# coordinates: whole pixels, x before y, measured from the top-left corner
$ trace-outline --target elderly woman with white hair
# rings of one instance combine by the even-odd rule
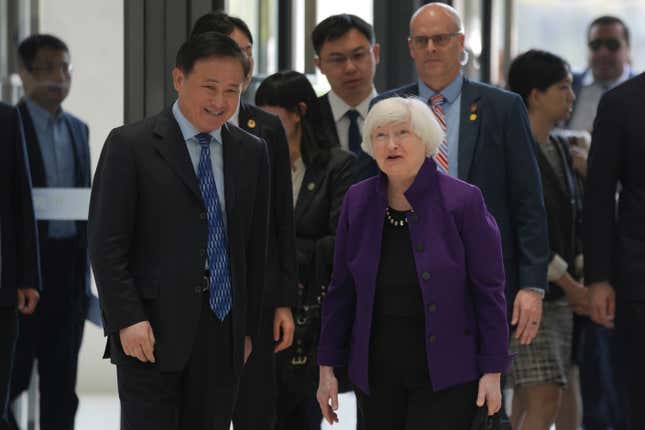
[[[365,426],[368,430],[431,429],[468,430],[480,406],[493,415],[501,406],[500,374],[510,365],[504,284],[504,273],[499,232],[478,188],[439,172],[433,158],[444,136],[440,126],[427,105],[416,99],[390,98],[377,103],[367,115],[363,129],[363,150],[376,160],[381,173],[351,187],[345,197],[337,229],[333,274],[324,303],[319,351],[320,378],[317,398],[325,418],[330,424],[337,421],[338,393],[333,367],[348,366]]]

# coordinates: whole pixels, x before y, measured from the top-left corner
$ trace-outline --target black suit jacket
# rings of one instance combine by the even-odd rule
[[[271,251],[268,255],[264,305],[268,308],[294,305],[296,293],[296,268],[291,175],[288,145],[283,125],[278,117],[252,105],[241,102],[238,120],[240,128],[262,139],[267,143],[272,181],[270,205],[268,247]]]
[[[585,283],[610,281],[616,289],[617,295],[626,300],[645,300],[645,172],[643,164],[645,157],[645,122],[642,115],[645,110],[645,74],[640,74],[606,93],[600,101],[594,127],[588,165],[583,221],[584,227]],[[615,198],[617,189],[619,193],[618,203]]]
[[[333,114],[329,100],[329,92],[318,98],[323,120],[322,125],[327,133],[330,143],[334,146],[340,146],[340,142]],[[358,182],[378,174],[379,170],[377,165],[373,158],[363,152],[357,154],[357,158],[353,168],[353,181]]]
[[[0,102],[0,274],[0,306],[16,306],[16,288],[40,288],[37,235],[31,193],[30,181],[25,149],[17,109]]]
[[[461,95],[458,161],[458,177],[480,188],[485,199],[487,207],[498,223],[502,240],[506,282],[507,304],[511,309],[517,289],[527,287],[546,288],[547,265],[550,256],[546,218],[541,181],[535,153],[536,147],[532,137],[526,109],[519,95],[484,84],[464,79]],[[396,96],[418,96],[418,83],[413,84],[381,94],[372,101],[372,105],[385,98]]]
[[[126,363],[132,361],[122,353],[118,334],[120,329],[145,320],[150,322],[156,338],[155,354],[160,371],[177,371],[183,368],[192,349],[203,299],[202,289],[208,231],[205,210],[198,183],[183,136],[170,108],[155,116],[112,130],[104,145],[95,176],[90,205],[89,232],[90,255],[98,289],[106,334],[110,337],[109,352],[114,363]],[[265,142],[232,125],[224,125],[222,129],[227,240],[231,272],[233,301],[231,313],[233,332],[233,358],[235,377],[239,376],[243,361],[244,335],[255,337],[258,326],[265,275],[269,185],[268,160]]]
[[[64,111],[63,116],[72,137],[73,150],[75,158],[75,187],[84,188],[89,188],[91,183],[89,139],[89,130],[86,124],[76,117]],[[36,132],[26,103],[22,100],[18,105],[24,127],[25,136],[33,187],[48,187],[44,164]],[[87,253],[87,221],[76,221],[78,236],[78,254],[74,256],[63,256],[67,258],[78,258],[79,273],[76,277],[79,284],[72,286],[73,290],[89,298],[91,294],[89,257]],[[37,221],[40,244],[48,239],[48,221]],[[41,261],[45,264],[56,264],[56,262]]]
[[[333,247],[340,210],[346,191],[353,182],[353,169],[356,158],[353,154],[334,146],[330,151],[329,160],[325,163],[313,163],[307,167],[298,196],[295,208],[295,216],[297,255],[300,282],[307,287],[307,304],[313,304],[315,300],[321,293],[321,287],[328,285],[333,259]]]

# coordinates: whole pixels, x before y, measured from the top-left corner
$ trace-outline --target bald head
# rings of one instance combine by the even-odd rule
[[[417,19],[431,18],[445,20],[449,21],[454,28],[452,31],[457,32],[463,32],[464,30],[461,18],[456,10],[452,7],[443,3],[432,3],[423,6],[414,13],[410,20],[410,34],[413,34],[413,28]]]

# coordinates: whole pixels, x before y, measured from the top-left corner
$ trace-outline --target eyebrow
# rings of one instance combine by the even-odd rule
[[[242,82],[236,83],[230,83],[226,84],[221,82],[214,78],[205,78],[203,82],[204,83],[212,83],[219,84],[227,86],[231,86],[235,87],[241,84],[242,84]]]
[[[368,47],[361,45],[350,50],[351,54],[352,53],[362,50],[369,50],[369,47]],[[330,57],[332,55],[345,55],[345,52],[335,51],[329,53]]]

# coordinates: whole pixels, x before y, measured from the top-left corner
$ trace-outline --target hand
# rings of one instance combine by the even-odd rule
[[[250,355],[251,355],[252,351],[252,342],[251,337],[247,336],[245,336],[244,353],[244,364],[246,364]]]
[[[338,409],[338,382],[331,366],[320,366],[320,371],[319,384],[316,396],[318,402],[323,416],[329,425],[339,421],[336,412]]]
[[[476,404],[479,408],[486,404],[487,406],[489,416],[494,414],[500,410],[501,406],[501,373],[486,373],[479,379],[478,394]]]
[[[295,328],[291,310],[289,307],[277,307],[274,313],[273,334],[274,342],[280,342],[274,346],[274,354],[291,346],[293,339]]]
[[[134,357],[143,363],[148,362],[155,363],[154,348],[155,342],[155,338],[149,321],[143,321],[127,327],[120,330],[119,334],[121,343],[124,353],[128,356]]]
[[[573,279],[568,288],[564,289],[565,294],[570,307],[576,314],[583,315],[589,315],[589,290],[581,284],[574,280]]]
[[[571,146],[572,163],[572,167],[582,178],[586,177],[587,169],[587,165],[588,151],[580,146]]]
[[[608,328],[614,328],[615,304],[616,306],[615,292],[612,286],[607,282],[598,282],[596,283],[592,283],[589,287],[589,296],[590,316],[592,320],[598,324]]]
[[[35,310],[40,298],[39,292],[35,289],[31,288],[27,288],[25,289],[17,289],[17,307],[20,313],[27,315],[32,314]]]
[[[520,340],[521,345],[529,345],[533,339],[537,334],[540,325],[542,313],[542,298],[538,292],[527,289],[521,289],[517,294],[514,303],[511,325],[516,325],[515,337]]]

